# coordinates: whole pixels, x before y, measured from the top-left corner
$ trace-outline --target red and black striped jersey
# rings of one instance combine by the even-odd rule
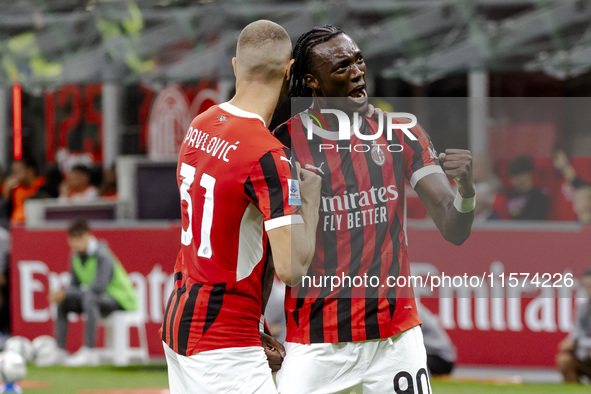
[[[361,139],[352,132],[349,140],[338,140],[338,133],[325,130],[307,121],[308,113],[304,111],[278,127],[273,133],[284,145],[291,148],[294,159],[304,168],[314,171],[322,177],[322,192],[315,254],[308,273],[308,280],[286,292],[287,341],[305,344],[347,342],[386,338],[420,324],[416,309],[412,287],[397,287],[388,282],[388,277],[410,276],[409,258],[407,252],[405,217],[405,184],[407,180],[414,186],[423,177],[432,173],[443,173],[428,135],[418,125],[410,129],[417,140],[413,140],[396,128],[390,141],[385,140],[385,133],[374,142]],[[377,134],[378,116],[363,119],[359,132],[366,135]],[[321,282],[326,277],[343,279],[341,285],[331,289],[331,282]],[[308,139],[306,125],[311,125],[313,134]],[[407,119],[393,119],[397,123],[408,123]],[[351,278],[352,284],[345,284],[345,278]]]
[[[267,231],[286,225],[303,222],[298,210],[301,204],[297,179],[292,173],[291,152],[270,135],[259,115],[243,111],[227,102],[210,108],[193,120],[180,149],[177,171],[177,179],[180,193],[182,220],[181,246],[175,265],[175,287],[167,303],[161,334],[162,340],[178,354],[189,355],[202,351],[231,347],[260,346],[259,325],[262,307],[262,282],[265,269],[267,246]]]

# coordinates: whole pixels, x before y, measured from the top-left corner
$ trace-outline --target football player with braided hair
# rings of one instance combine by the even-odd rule
[[[293,50],[291,97],[312,97],[312,105],[275,129],[273,134],[292,151],[292,155],[303,168],[312,170],[322,178],[321,198],[315,252],[307,275],[333,278],[380,277],[380,285],[354,286],[348,285],[315,287],[303,282],[288,289],[285,300],[287,332],[285,347],[286,356],[276,378],[280,393],[331,393],[361,390],[365,393],[431,393],[425,351],[412,287],[385,286],[384,277],[395,278],[410,275],[406,236],[405,194],[406,180],[415,189],[444,238],[455,245],[460,245],[469,237],[474,216],[474,190],[471,153],[467,150],[449,149],[437,155],[426,132],[418,125],[409,128],[411,136],[398,127],[387,141],[385,135],[370,137],[378,132],[381,114],[362,115],[358,130],[352,130],[348,139],[342,139],[336,116],[320,113],[335,103],[348,114],[367,112],[369,106],[366,88],[366,65],[361,51],[353,39],[338,27],[327,25],[311,29],[298,39]],[[446,176],[456,181],[457,193],[452,188]],[[409,123],[405,118],[392,118],[395,123]],[[371,136],[362,140],[359,135]]]

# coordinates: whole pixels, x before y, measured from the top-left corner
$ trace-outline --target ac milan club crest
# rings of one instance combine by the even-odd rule
[[[373,145],[371,149],[371,157],[372,159],[377,165],[382,166],[385,162],[386,159],[384,151],[381,149],[379,145],[375,144],[375,141],[373,141]]]

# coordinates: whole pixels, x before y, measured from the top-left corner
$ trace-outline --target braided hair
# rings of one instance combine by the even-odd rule
[[[291,71],[292,79],[292,83],[289,95],[291,97],[312,97],[312,91],[307,85],[303,75],[309,72],[309,68],[311,63],[311,49],[318,45],[328,41],[339,34],[344,34],[344,30],[328,24],[323,26],[314,28],[300,36],[297,41],[294,47],[292,56],[294,61]]]

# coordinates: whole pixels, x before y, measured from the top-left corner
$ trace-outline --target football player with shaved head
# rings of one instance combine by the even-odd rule
[[[167,303],[161,331],[168,367],[170,393],[277,393],[259,333],[263,306],[263,278],[270,262],[267,258],[270,247],[278,276],[289,285],[296,285],[294,273],[305,273],[313,255],[320,194],[320,178],[313,173],[293,166],[290,151],[274,138],[266,127],[289,80],[291,64],[291,41],[285,30],[272,21],[260,20],[245,26],[239,37],[235,56],[232,61],[236,78],[236,94],[230,101],[212,107],[193,120],[180,149],[177,171],[177,181],[180,193],[182,222],[181,247],[174,269],[175,287]],[[292,240],[298,247],[292,249]]]

